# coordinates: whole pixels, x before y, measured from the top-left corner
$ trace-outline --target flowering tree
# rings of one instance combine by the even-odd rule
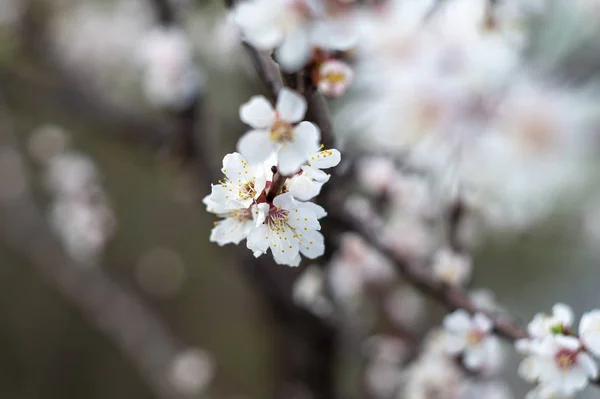
[[[600,111],[595,91],[577,83],[588,78],[584,69],[570,66],[574,43],[555,43],[551,67],[540,36],[550,35],[558,17],[572,18],[596,31],[596,1],[504,0],[246,0],[226,1],[227,17],[210,33],[218,44],[202,43],[214,62],[220,55],[222,69],[249,61],[264,92],[232,105],[245,128],[226,152],[211,131],[205,100],[210,82],[196,65],[196,38],[184,19],[185,5],[165,0],[151,0],[154,24],[135,47],[140,89],[150,107],[166,112],[173,128],[171,152],[196,170],[201,184],[213,181],[201,204],[216,218],[208,240],[219,246],[234,249],[240,270],[247,275],[285,332],[284,382],[276,397],[341,398],[340,353],[361,353],[364,358],[364,394],[374,398],[512,398],[502,373],[506,357],[513,351],[523,358],[515,373],[532,386],[527,399],[573,398],[590,385],[600,385],[600,309],[584,312],[576,330],[572,308],[557,302],[551,314],[537,313],[529,323],[522,323],[496,302],[493,293],[470,286],[478,263],[473,254],[479,243],[492,233],[518,234],[545,222],[567,202],[581,207],[594,184]],[[86,156],[62,148],[49,156],[38,150],[52,198],[48,220],[70,259],[89,268],[101,263],[102,249],[115,230],[115,220],[93,164]],[[158,396],[191,397],[203,391],[213,374],[198,386],[186,383],[186,370],[155,387]],[[595,36],[585,30],[575,42],[585,43]],[[63,136],[47,129],[41,137],[64,140]],[[151,128],[146,128],[141,141],[149,141]],[[579,76],[561,79],[575,68]],[[180,381],[180,390],[164,388]],[[177,361],[161,368],[177,369]],[[192,355],[192,364],[205,364]]]

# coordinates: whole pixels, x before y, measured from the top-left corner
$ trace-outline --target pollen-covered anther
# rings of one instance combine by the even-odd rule
[[[276,120],[271,127],[269,132],[269,136],[270,140],[277,143],[281,143],[293,140],[294,136],[294,129],[293,125],[287,122],[280,120]]]

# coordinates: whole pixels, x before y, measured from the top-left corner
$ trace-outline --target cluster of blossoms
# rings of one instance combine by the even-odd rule
[[[277,263],[296,267],[301,262],[301,255],[314,259],[324,254],[324,239],[321,233],[319,220],[326,215],[325,209],[316,204],[308,201],[318,194],[323,184],[329,179],[329,175],[321,170],[336,166],[341,160],[340,152],[333,149],[323,149],[320,145],[320,132],[318,126],[303,120],[307,107],[306,100],[294,91],[285,88],[280,91],[275,108],[263,96],[255,96],[240,107],[240,119],[253,128],[238,141],[238,152],[224,156],[222,171],[226,178],[212,186],[212,193],[203,199],[208,211],[216,214],[223,219],[215,224],[210,240],[221,245],[247,240],[247,246],[257,257],[270,250]]]
[[[244,40],[263,51],[274,51],[275,57],[282,69],[287,72],[296,72],[305,67],[309,69],[314,84],[327,96],[338,97],[346,91],[353,78],[353,70],[342,58],[343,53],[351,50],[355,46],[357,37],[352,25],[352,20],[348,17],[346,8],[334,2],[307,0],[248,0],[239,2],[233,12],[233,18]]]
[[[585,313],[580,320],[578,333],[573,329],[574,315],[570,307],[563,304],[556,304],[552,310],[552,314],[536,314],[527,327],[529,338],[516,341],[516,350],[526,356],[519,368],[519,373],[525,380],[537,384],[536,388],[528,394],[527,399],[552,399],[569,398],[581,391],[592,381],[597,379],[599,374],[598,364],[593,360],[593,356],[600,357],[600,310],[593,310]]]
[[[551,79],[540,73],[522,57],[523,50],[529,44],[528,20],[539,16],[552,2],[528,1],[495,1],[492,9],[488,0],[413,1],[391,0],[374,9],[366,8],[352,14],[361,33],[356,52],[354,84],[362,95],[351,97],[338,115],[339,122],[346,127],[347,139],[355,143],[359,151],[366,147],[405,157],[409,163],[434,173],[440,183],[458,186],[465,199],[489,225],[503,227],[530,225],[549,213],[562,192],[574,192],[588,170],[591,144],[595,136],[594,120],[598,115],[597,101],[590,94]]]
[[[44,165],[45,173],[45,184],[52,197],[49,214],[50,223],[66,250],[72,258],[82,265],[94,265],[98,259],[106,243],[113,235],[115,228],[115,220],[108,201],[102,188],[99,175],[94,163],[88,156],[68,149],[66,133],[60,128],[52,126],[42,126],[33,133],[30,145],[32,154]]]

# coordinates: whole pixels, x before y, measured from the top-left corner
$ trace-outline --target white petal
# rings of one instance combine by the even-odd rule
[[[474,315],[473,320],[473,325],[477,328],[483,331],[488,332],[493,328],[493,324],[491,320],[485,315],[481,313],[478,313]]]
[[[241,223],[234,219],[230,218],[226,218],[215,225],[211,232],[210,241],[218,243],[221,246],[231,243],[238,244],[247,237],[249,231],[247,223]]]
[[[314,212],[318,220],[328,215],[324,208],[319,205],[312,202],[301,202],[301,206],[309,209]]]
[[[527,381],[532,383],[536,381],[539,377],[541,369],[540,362],[539,358],[535,357],[526,357],[520,364],[518,368],[518,373],[521,377]]]
[[[572,309],[567,305],[560,303],[554,305],[552,309],[553,315],[564,325],[569,327],[573,324],[574,316]]]
[[[557,335],[555,336],[554,337],[555,341],[562,347],[572,351],[574,351],[578,350],[581,346],[581,344],[577,338],[570,336]]]
[[[318,221],[314,212],[306,208],[302,207],[296,207],[295,209],[291,210],[288,216],[288,224],[297,229],[298,232],[302,233],[302,234],[308,230],[320,230],[320,224]]]
[[[254,223],[255,226],[259,226],[263,224],[269,211],[269,205],[266,203],[262,203],[260,204],[254,205],[252,208],[252,215]]]
[[[324,172],[319,169],[306,165],[305,164],[302,168],[302,169],[304,173],[302,174],[314,181],[320,183],[325,183],[330,179],[330,175]]]
[[[297,173],[301,169],[302,165],[306,162],[307,158],[306,154],[299,151],[296,146],[291,143],[282,145],[278,153],[279,159],[278,169],[280,173],[287,176],[291,176]]]
[[[341,155],[339,151],[335,149],[332,149],[321,151],[311,157],[309,161],[310,166],[320,169],[325,169],[337,166],[341,160]]]
[[[457,355],[461,353],[465,348],[467,344],[465,336],[461,335],[454,335],[447,333],[444,336],[444,345],[447,353],[451,355]]]
[[[590,350],[595,356],[600,356],[600,310],[593,310],[586,313],[582,316],[579,327],[579,332],[580,338],[588,350]]]
[[[318,127],[310,122],[304,121],[299,124],[295,127],[295,131],[293,141],[293,143],[299,151],[306,155],[306,159],[310,159],[310,157],[313,153],[314,148],[319,145],[321,135]]]
[[[245,123],[256,129],[265,129],[271,126],[275,118],[275,112],[267,99],[263,96],[253,96],[250,100],[242,105],[239,112],[240,119]]]
[[[225,211],[230,211],[235,209],[246,208],[250,206],[252,202],[252,199],[244,200],[240,200],[237,194],[237,189],[230,183],[213,185],[210,197],[211,201],[219,204],[218,213],[228,213]]]
[[[259,256],[256,254],[265,254],[269,246],[269,243],[267,235],[267,229],[266,225],[262,224],[253,229],[250,233],[247,238],[247,248],[254,252],[254,256]]]
[[[301,232],[302,236],[301,235],[300,251],[304,256],[310,259],[314,259],[319,257],[323,255],[325,250],[324,241],[324,237],[320,232],[312,230]]]
[[[305,98],[295,91],[284,87],[279,93],[276,106],[279,118],[289,123],[296,123],[302,120],[306,112],[307,104]]]
[[[228,154],[224,157],[222,171],[231,182],[236,183],[243,183],[249,180],[248,171],[248,165],[246,161],[242,155],[236,152],[234,153]]]
[[[583,352],[577,356],[577,362],[578,364],[589,378],[593,379],[597,378],[598,374],[598,365],[587,353]]]
[[[281,44],[276,51],[276,58],[282,69],[287,72],[296,72],[306,65],[310,57],[311,49],[310,39],[306,31],[302,29],[296,29],[286,35]]]
[[[297,205],[297,201],[295,201],[291,193],[287,192],[288,193],[281,194],[275,197],[273,201],[273,205],[279,207],[286,210],[290,210],[294,209]]]
[[[316,23],[313,27],[311,34],[313,45],[329,50],[337,50],[344,51],[349,50],[356,45],[358,39],[355,28],[354,30],[351,24],[344,24],[343,21],[335,21],[331,20],[329,21]]]
[[[484,363],[485,359],[485,353],[479,345],[474,347],[468,347],[465,351],[464,355],[463,362],[466,368],[470,370],[476,370],[482,367]]]
[[[303,174],[302,175],[298,175],[288,180],[287,184],[289,192],[297,199],[303,201],[309,200],[317,196],[320,192],[321,188],[323,184],[315,181],[311,178]]]
[[[453,332],[465,332],[469,330],[471,326],[471,319],[469,315],[464,309],[459,309],[454,312],[450,314],[445,316],[443,320],[443,325],[446,330]]]
[[[292,233],[287,229],[280,232],[279,231],[275,232],[271,231],[269,234],[270,240],[270,246],[272,254],[276,263],[286,265],[293,265],[298,253],[299,249],[292,237]]]
[[[248,162],[253,163],[261,162],[268,158],[275,149],[273,144],[269,137],[268,132],[263,130],[253,130],[248,132],[239,139],[237,146],[238,150]]]

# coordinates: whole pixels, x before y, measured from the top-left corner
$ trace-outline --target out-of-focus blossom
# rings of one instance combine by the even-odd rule
[[[328,60],[321,64],[318,69],[317,87],[325,96],[336,98],[344,94],[350,86],[353,78],[353,72],[351,67],[343,61],[335,60]]]
[[[472,266],[472,262],[469,256],[454,252],[454,251],[448,248],[442,248],[436,252],[433,260],[432,267],[433,274],[441,281],[453,286],[463,286],[468,282],[471,276]]]
[[[325,280],[325,276],[322,270],[317,266],[312,265],[308,267],[294,282],[293,291],[293,298],[296,303],[309,309],[320,316],[326,316],[333,310],[331,304],[324,294]]]
[[[243,34],[244,39],[261,50],[267,51],[274,50],[277,61],[285,71],[291,72],[299,70],[309,61],[313,48],[320,48],[326,50],[346,50],[352,47],[355,41],[349,29],[344,29],[340,21],[327,16],[324,6],[321,2],[310,0],[291,0],[287,1],[271,0],[251,0],[240,2],[233,11],[234,19]]]
[[[114,234],[116,222],[101,186],[97,170],[91,158],[79,153],[66,151],[53,156],[46,162],[45,179],[46,188],[53,194],[49,217],[51,225],[61,240],[65,248],[72,258],[83,265],[93,265],[100,255],[107,241]]]
[[[67,150],[69,143],[69,138],[64,129],[59,126],[53,125],[44,125],[35,129],[29,138],[28,147],[30,154],[38,161],[42,163],[46,163],[54,156]]]
[[[377,194],[382,194],[390,187],[393,182],[397,172],[393,161],[384,157],[371,156],[360,159],[357,163],[357,179],[363,188],[370,193]]]
[[[579,327],[579,336],[585,348],[598,357],[600,357],[600,310],[596,309],[586,313],[582,316]]]
[[[204,84],[205,79],[200,71],[194,64],[192,54],[192,48],[184,32],[174,27],[165,28],[161,27],[149,32],[140,45],[140,58],[143,68],[143,89],[148,100],[155,106],[178,110],[186,108],[193,102]]]
[[[491,364],[497,363],[497,359],[501,354],[498,338],[492,335],[493,324],[484,314],[477,314],[471,318],[468,313],[463,310],[458,310],[444,318],[444,327],[447,334],[446,339],[447,350],[449,354],[455,355],[462,354],[463,356],[462,360],[466,368],[473,370],[479,370],[484,369]]]
[[[529,350],[528,357],[524,359],[519,369],[519,374],[526,380],[532,382],[538,382],[540,386],[537,391],[538,396],[544,390],[559,397],[570,397],[585,388],[591,379],[595,379],[598,375],[598,367],[592,358],[582,347],[580,342],[576,337],[561,335],[551,335],[544,338]]]
[[[403,286],[393,291],[387,298],[384,305],[387,312],[392,322],[403,328],[414,330],[420,328],[426,316],[425,307],[425,298],[411,287],[407,286]]]
[[[215,370],[215,366],[214,361],[210,355],[204,351],[196,348],[192,348],[183,351],[176,355],[172,360],[168,376],[171,384],[177,391],[185,395],[196,396],[203,393],[214,378]]]

